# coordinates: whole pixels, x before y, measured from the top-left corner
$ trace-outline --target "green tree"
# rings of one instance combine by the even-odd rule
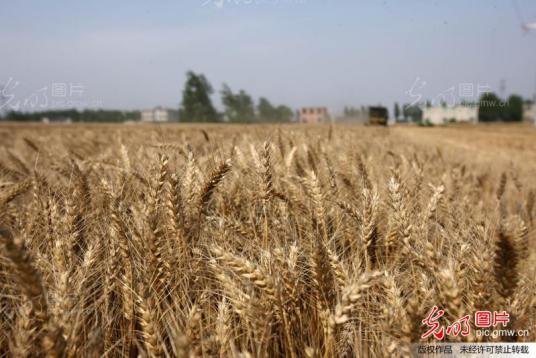
[[[136,121],[140,119],[140,111],[127,111],[94,109],[86,109],[82,111],[72,108],[74,109],[53,110],[38,112],[24,112],[12,111],[8,113],[6,118],[11,121],[40,121],[44,118],[48,118],[51,122],[58,121],[64,121],[68,119],[74,122],[113,122]]]
[[[493,93],[489,92],[482,95],[479,101],[479,111],[478,115],[481,122],[488,122],[502,120],[504,117],[504,107],[503,103],[499,97]]]
[[[506,109],[505,107],[505,112],[504,121],[522,121],[523,117],[523,100],[521,96],[517,95],[511,95],[508,99]]]
[[[277,112],[277,110],[266,98],[262,97],[259,99],[259,103],[257,107],[258,116],[260,121],[272,122],[272,121],[276,120]]]
[[[4,95],[5,87],[5,85],[0,83],[0,120],[3,120],[5,112],[4,107],[7,103],[7,96]]]
[[[399,104],[396,102],[395,101],[394,108],[394,112],[395,122],[398,121],[398,120],[400,116],[400,111]]]
[[[215,122],[219,120],[219,115],[213,105],[210,97],[213,92],[213,88],[203,74],[196,74],[191,71],[187,71],[187,78],[182,95],[182,100],[181,107],[179,110],[179,115],[180,121],[189,122]]]
[[[262,97],[259,99],[259,103],[257,107],[258,117],[259,120],[265,122],[290,122],[293,116],[293,110],[285,105],[273,106],[266,98]]]
[[[291,122],[294,115],[293,111],[290,107],[283,105],[279,105],[276,109],[277,115],[276,117],[278,122]]]
[[[241,90],[236,94],[234,94],[228,85],[224,84],[221,92],[223,105],[225,109],[224,114],[226,119],[230,122],[250,122],[256,120],[254,104],[250,95],[243,90]]]
[[[80,111],[74,108],[72,109],[53,110],[40,112],[20,112],[12,111],[8,113],[6,118],[11,121],[19,121],[34,122],[41,121],[44,117],[53,122],[56,121],[64,121],[68,119],[74,122],[113,122],[136,121],[140,119],[140,111],[122,111],[98,109],[87,109]]]
[[[411,105],[407,104],[402,106],[403,115],[404,119],[409,122],[413,122],[417,123],[422,122],[422,118],[423,112],[421,108],[417,105]]]

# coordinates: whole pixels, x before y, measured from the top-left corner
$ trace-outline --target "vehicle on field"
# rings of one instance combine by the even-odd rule
[[[387,126],[388,122],[388,111],[386,107],[380,106],[371,106],[369,107],[368,108],[368,125],[380,125]]]

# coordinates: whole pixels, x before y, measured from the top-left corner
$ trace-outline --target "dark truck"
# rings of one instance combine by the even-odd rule
[[[386,107],[380,106],[370,106],[368,109],[368,125],[380,125],[387,126],[388,122],[388,111]]]

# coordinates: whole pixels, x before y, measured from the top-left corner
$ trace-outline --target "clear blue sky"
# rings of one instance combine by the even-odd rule
[[[275,103],[284,103],[294,107],[309,105],[324,105],[338,111],[345,105],[403,102],[413,101],[407,92],[418,77],[427,84],[418,92],[428,99],[462,83],[472,83],[476,92],[478,86],[489,86],[498,92],[501,78],[506,81],[506,92],[533,96],[536,79],[536,32],[523,34],[513,0],[409,0],[405,1],[293,0],[73,1],[19,1],[0,2],[0,83],[11,80],[20,83],[12,92],[21,99],[53,83],[83,85],[82,99],[95,102],[105,108],[134,109],[158,105],[178,107],[186,70],[204,73],[218,93],[224,81],[234,90],[245,89],[256,98],[265,96]],[[521,15],[525,20],[536,21],[536,1],[518,0]],[[217,93],[213,100],[219,105]]]

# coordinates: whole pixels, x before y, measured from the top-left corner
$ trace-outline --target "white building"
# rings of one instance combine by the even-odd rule
[[[447,123],[451,121],[467,123],[478,123],[478,106],[474,105],[457,105],[455,106],[442,106],[424,107],[422,117],[423,121],[428,121],[434,124],[442,124]]]
[[[325,123],[330,122],[331,119],[328,111],[326,107],[304,107],[299,110],[298,117],[299,122],[302,123],[314,124],[319,123]]]
[[[171,109],[167,109],[160,107],[156,107],[153,109],[145,110],[141,111],[141,122],[178,122],[178,111]]]
[[[530,102],[525,102],[523,108],[523,121],[533,123],[536,125],[536,106],[534,103]]]
[[[45,124],[54,123],[59,123],[70,124],[72,123],[72,119],[70,117],[66,117],[56,118],[51,119],[47,117],[41,117],[41,122]]]

